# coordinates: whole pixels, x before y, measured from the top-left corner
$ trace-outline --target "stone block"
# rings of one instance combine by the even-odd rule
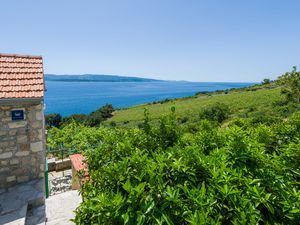
[[[37,105],[33,108],[36,110],[42,110],[43,109],[43,105],[41,104]]]
[[[24,143],[28,142],[28,138],[27,135],[18,135],[17,138],[17,143]]]
[[[10,141],[15,139],[15,137],[13,136],[4,136],[6,137],[2,137],[2,141]]]
[[[42,122],[40,121],[35,121],[31,123],[31,125],[34,129],[41,128],[42,128]]]
[[[36,131],[37,130],[32,130],[29,132],[29,136],[30,142],[34,142],[35,141],[37,136]]]
[[[4,130],[0,130],[0,136],[6,136],[8,132]]]
[[[11,140],[13,141],[9,141],[9,147],[15,147],[16,145],[16,144],[15,140]]]
[[[27,176],[19,176],[18,178],[17,176],[17,181],[18,183],[25,182],[29,180],[29,177]]]
[[[6,182],[11,182],[16,180],[16,177],[14,176],[9,176],[6,178]]]
[[[45,172],[45,164],[41,164],[39,170],[39,172]]]
[[[43,120],[43,113],[40,111],[36,111],[35,116],[36,120],[41,121]]]
[[[3,106],[2,105],[1,110],[10,110],[12,108],[9,106]]]
[[[34,121],[35,120],[35,116],[34,112],[31,111],[31,112],[27,114],[27,119],[30,121]]]
[[[2,122],[11,122],[11,120],[12,122],[11,117],[4,117],[3,119],[2,117]]]
[[[8,161],[4,160],[1,160],[0,163],[1,166],[4,166],[8,165]]]
[[[10,170],[8,167],[2,167],[4,168],[0,168],[0,173],[6,172]]]
[[[28,128],[26,127],[22,127],[24,128],[20,128],[16,129],[17,133],[17,135],[20,135],[25,134],[23,135],[27,134],[27,132]]]
[[[11,147],[7,148],[6,147],[5,152],[12,152],[12,153],[17,151],[17,147],[15,146]]]
[[[19,147],[20,151],[27,151],[31,148],[30,147],[28,143],[24,144],[20,144]]]
[[[31,165],[36,165],[36,161],[37,161],[35,157],[32,157],[30,160]]]
[[[4,141],[3,138],[0,142],[0,148],[7,148],[9,145],[9,141]]]
[[[56,165],[55,158],[52,158],[47,160],[48,162],[48,171],[51,172],[56,170]]]
[[[16,155],[17,157],[21,157],[29,155],[29,151],[19,151],[21,152],[17,152]]]
[[[25,127],[27,125],[27,121],[18,121],[16,122],[12,122],[8,123],[8,125],[10,129],[17,128]]]
[[[38,132],[38,139],[42,141],[43,139],[43,129],[39,129]]]
[[[19,160],[17,159],[11,159],[10,162],[11,165],[15,165],[19,163]]]
[[[7,152],[0,154],[0,159],[7,159],[12,157],[12,152]]]
[[[9,135],[11,136],[15,136],[17,134],[17,130],[15,129],[11,130],[9,130]]]
[[[43,150],[43,142],[41,141],[37,142],[35,142],[30,144],[30,148],[32,152],[38,152]]]

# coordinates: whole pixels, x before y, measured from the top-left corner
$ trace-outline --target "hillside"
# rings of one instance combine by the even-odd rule
[[[45,74],[45,80],[48,81],[55,81],[74,82],[147,82],[162,81],[160,80],[150,79],[146,78],[132,77],[127,76],[111,75],[98,75],[94,74],[74,75],[59,75],[49,74]]]
[[[73,121],[58,128],[54,127],[48,132],[48,149],[56,149],[62,147],[70,150],[70,155],[74,149],[83,153],[88,165],[90,178],[80,190],[85,199],[76,210],[75,224],[189,224],[193,225],[204,224],[298,224],[300,219],[300,193],[299,189],[300,167],[300,138],[299,85],[277,87],[273,84],[209,93],[198,93],[196,96],[169,101],[162,101],[115,111],[115,115],[106,122],[106,126],[91,126]],[[144,116],[144,108],[148,108],[149,114]],[[100,115],[108,111],[101,109]],[[139,128],[129,128],[135,125]]]
[[[206,107],[214,104],[218,102],[222,102],[230,107],[233,113],[232,118],[238,114],[239,116],[247,111],[252,110],[252,114],[256,112],[264,112],[268,111],[272,114],[272,104],[283,98],[280,94],[280,88],[273,87],[275,88],[264,88],[257,90],[252,88],[248,88],[226,92],[202,94],[180,99],[157,103],[140,105],[126,109],[118,110],[114,112],[114,116],[107,121],[106,124],[113,121],[117,123],[117,125],[124,125],[129,126],[134,125],[142,121],[144,116],[144,109],[147,108],[149,112],[149,117],[151,120],[155,120],[159,118],[163,115],[169,113],[172,106],[175,106],[176,110],[176,115],[183,118],[184,117],[191,120],[198,116],[200,111]]]

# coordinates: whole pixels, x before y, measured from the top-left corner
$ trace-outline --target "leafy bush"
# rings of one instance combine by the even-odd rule
[[[60,126],[62,122],[62,116],[59,114],[49,114],[45,116],[45,123],[47,127],[60,127]]]
[[[228,128],[224,129],[207,120],[200,121],[196,133],[184,133],[178,125],[174,110],[171,114],[161,119],[159,125],[154,127],[150,125],[147,110],[145,114],[145,118],[141,129],[101,128],[91,128],[73,123],[61,129],[52,129],[50,141],[54,143],[59,141],[75,148],[83,149],[89,167],[90,179],[83,187],[81,191],[84,200],[76,211],[75,224],[231,224],[298,224],[300,217],[300,192],[299,188],[300,174],[300,113],[296,113],[287,120],[272,124],[259,124],[255,127],[247,126],[237,126],[233,124]]]
[[[200,112],[200,118],[202,119],[206,119],[219,122],[220,123],[221,123],[229,117],[230,113],[229,105],[228,107],[226,104],[217,102],[217,103],[206,108]]]
[[[111,117],[114,110],[113,106],[111,104],[107,104],[93,112],[89,114],[73,114],[69,116],[63,117],[59,114],[52,114],[46,115],[46,124],[48,128],[53,127],[60,127],[60,126],[69,124],[73,122],[80,123],[89,126],[97,126],[101,124],[101,122],[102,122]]]
[[[285,95],[287,101],[291,102],[296,103],[299,105],[300,101],[300,72],[297,72],[295,67],[292,72],[288,72],[283,75],[280,77],[279,78],[277,82],[283,86],[281,91],[283,95]]]

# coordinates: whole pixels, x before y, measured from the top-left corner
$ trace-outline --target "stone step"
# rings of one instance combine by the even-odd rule
[[[36,207],[29,209],[28,209],[26,217],[25,225],[45,225],[46,223],[45,205],[41,205],[41,206]]]
[[[43,209],[43,208],[38,208],[43,205],[45,211],[45,202],[43,182],[45,182],[41,179],[39,180],[35,180],[17,185],[13,187],[1,191],[0,196],[0,225],[25,225],[27,212],[38,207],[37,212]]]
[[[0,224],[3,225],[25,225],[27,210],[27,204],[26,204],[15,210],[10,212],[2,213],[0,216]]]

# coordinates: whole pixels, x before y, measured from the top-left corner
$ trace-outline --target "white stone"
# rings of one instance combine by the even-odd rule
[[[12,117],[6,117],[2,118],[3,123],[4,122],[8,122],[12,121],[11,118]]]
[[[36,122],[32,122],[31,125],[33,128],[41,128],[42,126],[42,122],[40,121],[34,121]]]
[[[8,125],[10,129],[15,128],[25,127],[27,125],[27,121],[18,121],[16,122],[12,122],[8,123]]]
[[[17,157],[21,157],[29,155],[29,151],[19,151],[21,152],[17,152],[16,155]]]
[[[9,163],[6,161],[1,161],[0,164],[1,166],[5,166]]]
[[[37,110],[42,110],[43,106],[42,104],[38,104],[40,105],[36,105],[34,108]]]
[[[30,148],[32,152],[38,152],[43,150],[43,142],[41,141],[37,142],[35,142],[30,144]]]
[[[36,111],[36,120],[41,120],[39,121],[43,120],[43,115],[41,111]]]
[[[9,182],[15,181],[16,179],[16,177],[14,176],[11,176],[7,177],[6,181]]]
[[[43,139],[43,129],[39,129],[38,132],[38,139],[42,141]]]
[[[0,159],[5,159],[13,157],[12,156],[12,152],[6,152],[1,154],[0,155]]]
[[[19,160],[17,159],[12,159],[11,161],[10,159],[10,164],[13,165],[20,163],[19,162]]]

